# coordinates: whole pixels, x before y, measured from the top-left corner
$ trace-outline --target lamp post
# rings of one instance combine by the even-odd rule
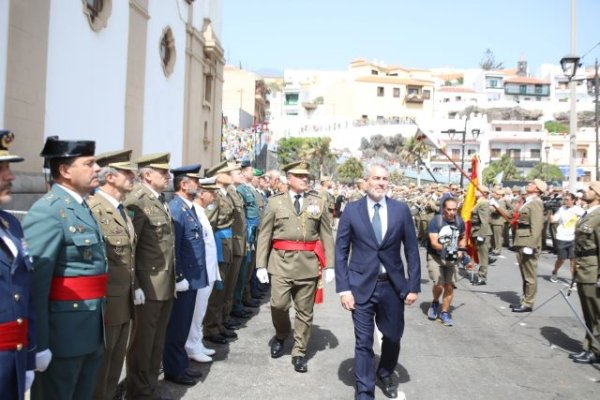
[[[570,132],[569,149],[570,154],[569,171],[569,189],[573,194],[576,189],[576,158],[577,154],[576,147],[577,125],[576,102],[576,82],[572,80],[577,71],[579,64],[579,58],[576,54],[576,0],[571,0],[571,20],[570,47],[571,54],[562,58],[560,63],[564,73],[569,81],[570,89],[570,121],[569,128]]]
[[[461,144],[461,170],[464,171],[465,153],[466,136],[467,128],[467,123],[469,119],[468,114],[465,119],[465,125],[463,130],[458,131],[454,129],[450,129],[445,131],[440,131],[443,133],[447,133],[452,141],[457,133],[462,135]],[[471,134],[474,139],[478,138],[481,132],[480,129],[472,129]],[[464,176],[461,172],[460,182],[460,186],[463,188]]]
[[[544,180],[548,181],[548,176],[549,160],[549,156],[550,146],[546,146],[544,147],[546,158],[546,165],[544,169],[543,174],[545,179]]]

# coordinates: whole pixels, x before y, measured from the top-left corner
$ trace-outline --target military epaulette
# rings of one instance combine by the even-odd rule
[[[280,193],[276,193],[270,196],[269,198],[272,198],[280,196],[286,193],[287,192],[278,192]]]
[[[321,198],[320,194],[316,191],[315,190],[311,190],[306,193],[306,194],[312,196],[313,196]]]
[[[43,200],[48,202],[51,204],[59,200],[59,197],[57,196],[52,192],[48,192],[45,196],[42,197]]]

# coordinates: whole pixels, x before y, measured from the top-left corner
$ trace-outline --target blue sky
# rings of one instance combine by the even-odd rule
[[[281,71],[285,68],[306,69],[345,70],[351,61],[358,58],[383,61],[387,64],[416,68],[452,67],[459,68],[477,67],[487,47],[492,50],[497,61],[503,62],[505,67],[515,67],[519,57],[525,57],[533,74],[542,63],[559,63],[560,58],[570,52],[570,0],[223,0],[223,23],[222,44],[225,50],[227,63],[255,71],[269,69]],[[600,0],[577,0],[577,53],[581,56],[600,41]],[[593,64],[595,57],[600,58],[600,45],[583,60],[585,64]]]

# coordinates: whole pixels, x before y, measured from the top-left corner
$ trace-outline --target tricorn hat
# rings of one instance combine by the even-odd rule
[[[58,136],[49,136],[46,140],[44,147],[39,155],[47,159],[76,157],[93,156],[95,152],[95,141],[81,140],[60,140]]]

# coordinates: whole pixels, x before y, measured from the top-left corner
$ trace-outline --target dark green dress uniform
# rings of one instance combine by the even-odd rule
[[[128,353],[126,357],[127,369],[127,399],[151,398],[154,394],[157,386],[160,364],[162,360],[166,332],[175,293],[174,229],[168,205],[143,183],[134,185],[132,192],[126,198],[124,203],[132,220],[137,238],[135,265],[136,283],[145,295],[145,303],[135,307],[133,326]],[[160,153],[140,157],[136,162],[140,169],[146,167],[157,169],[168,170],[169,153]]]
[[[257,246],[257,268],[266,267],[271,275],[272,286],[271,291],[271,312],[277,340],[284,340],[289,335],[291,328],[289,309],[293,301],[296,313],[294,327],[294,344],[291,357],[305,356],[310,336],[313,316],[313,309],[319,273],[319,263],[314,251],[278,250],[273,248],[273,240],[280,240],[294,242],[308,242],[320,240],[324,247],[327,267],[334,265],[334,250],[331,223],[325,202],[318,195],[305,192],[300,213],[296,212],[289,193],[278,194],[269,198],[266,212],[261,222]],[[308,174],[306,163],[292,163],[291,172]]]
[[[490,238],[492,234],[490,223],[490,208],[488,200],[482,197],[477,200],[476,206],[471,210],[471,238],[476,248],[479,261],[478,282],[481,283],[486,282],[489,263],[489,252]]]
[[[61,186],[54,184],[50,192],[32,206],[24,220],[24,230],[26,239],[29,244],[34,266],[32,295],[36,312],[38,352],[49,348],[52,353],[52,359],[47,370],[37,374],[32,392],[32,399],[91,399],[95,384],[97,370],[100,364],[104,342],[104,330],[103,311],[106,291],[107,265],[106,254],[101,231],[89,208],[77,200]],[[104,289],[95,286],[92,295],[69,293],[70,282],[76,282],[76,278],[87,279],[94,286],[101,285],[104,278]]]
[[[491,245],[492,245],[493,253],[497,255],[501,253],[502,247],[504,240],[504,232],[506,224],[506,220],[502,216],[499,211],[492,207],[491,212],[490,221],[492,232],[492,237],[493,237]],[[498,209],[508,215],[509,212],[506,200],[502,198],[496,200],[498,204]],[[502,194],[502,191],[496,193]]]
[[[521,300],[521,307],[532,308],[534,304],[537,290],[537,261],[541,251],[542,241],[542,232],[544,223],[543,218],[543,203],[537,196],[532,198],[527,199],[523,205],[518,209],[517,225],[515,233],[514,244],[517,259],[523,282],[523,294]],[[526,247],[533,250],[533,254],[525,254],[524,249]]]
[[[135,274],[135,258],[136,236],[130,217],[125,213],[123,204],[99,189],[94,196],[89,197],[88,204],[100,226],[106,247],[108,262],[108,281],[105,314],[106,345],[98,375],[94,395],[94,400],[113,400],[125,359],[130,328],[134,312],[133,298]],[[100,167],[108,167],[131,171],[137,169],[129,161],[131,150],[101,154],[96,157],[96,161]],[[120,206],[122,211],[116,208]]]
[[[582,308],[585,324],[595,337],[596,341],[600,341],[600,285],[600,258],[599,254],[600,244],[600,206],[597,206],[589,211],[578,221],[575,231],[575,246],[576,268],[575,280],[577,283],[578,294]],[[600,347],[586,334],[583,343],[583,349],[594,354],[596,359],[600,359]],[[594,182],[597,187],[600,192],[600,183]]]
[[[225,295],[223,311],[223,321],[227,321],[230,313],[234,310],[234,296],[246,254],[247,247],[246,238],[246,232],[247,226],[245,212],[244,201],[233,184],[227,188],[227,196],[231,201],[233,205],[232,219],[232,261],[231,266],[227,271],[223,281]],[[236,309],[235,315],[241,309]]]

